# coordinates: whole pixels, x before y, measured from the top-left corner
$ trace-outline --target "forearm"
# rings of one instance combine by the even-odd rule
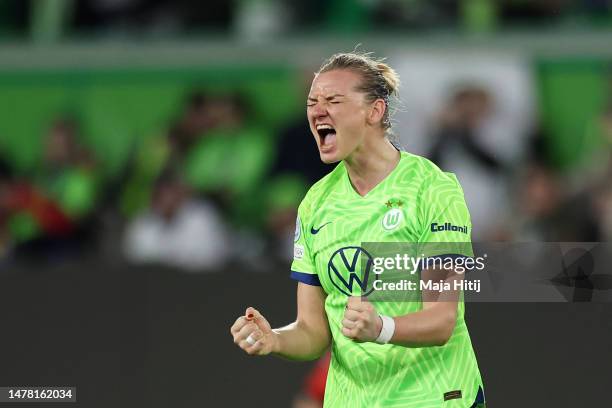
[[[411,347],[418,347],[437,346],[444,345],[448,340],[452,334],[456,323],[456,314],[457,304],[454,302],[440,302],[418,312],[412,313],[394,318],[395,324],[395,332],[389,343]]]
[[[328,327],[314,327],[298,320],[284,327],[272,330],[277,334],[276,346],[273,352],[277,355],[286,359],[302,361],[315,359],[321,356],[329,346],[331,339]]]

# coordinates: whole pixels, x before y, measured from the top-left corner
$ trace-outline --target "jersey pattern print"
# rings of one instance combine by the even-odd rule
[[[352,186],[344,162],[339,163],[333,171],[311,187],[298,209],[291,277],[309,285],[320,285],[326,293],[325,308],[332,336],[332,356],[326,388],[324,407],[329,408],[364,407],[441,408],[470,407],[482,382],[464,317],[464,303],[459,301],[456,326],[449,341],[443,346],[413,348],[388,344],[380,345],[373,342],[355,342],[341,333],[341,324],[348,296],[363,295],[362,281],[368,279],[361,270],[360,256],[365,256],[362,242],[461,243],[462,252],[453,255],[472,256],[470,243],[471,223],[462,190],[455,176],[444,172],[427,159],[402,151],[401,158],[395,169],[365,196],[359,195]],[[392,317],[419,311],[423,307],[420,301],[402,302],[373,302],[378,312]]]

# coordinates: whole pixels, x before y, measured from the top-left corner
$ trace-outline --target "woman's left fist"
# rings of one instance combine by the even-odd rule
[[[348,300],[342,322],[342,333],[347,337],[360,342],[367,342],[376,340],[381,332],[382,326],[382,321],[374,306],[364,298],[352,296]]]

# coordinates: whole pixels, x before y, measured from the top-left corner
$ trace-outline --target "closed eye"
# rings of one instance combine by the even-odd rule
[[[326,98],[326,99],[329,103],[336,104],[342,102],[342,100],[341,99],[345,96],[340,94],[334,94],[336,95],[331,95]]]
[[[316,105],[317,104],[313,102],[309,102],[305,105],[309,107]],[[342,102],[340,101],[331,101],[328,103],[333,104],[338,104]]]

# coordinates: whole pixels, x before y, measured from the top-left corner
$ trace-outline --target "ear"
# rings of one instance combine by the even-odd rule
[[[386,105],[383,99],[379,98],[372,102],[368,115],[367,120],[369,125],[379,124],[382,122],[386,109]]]

